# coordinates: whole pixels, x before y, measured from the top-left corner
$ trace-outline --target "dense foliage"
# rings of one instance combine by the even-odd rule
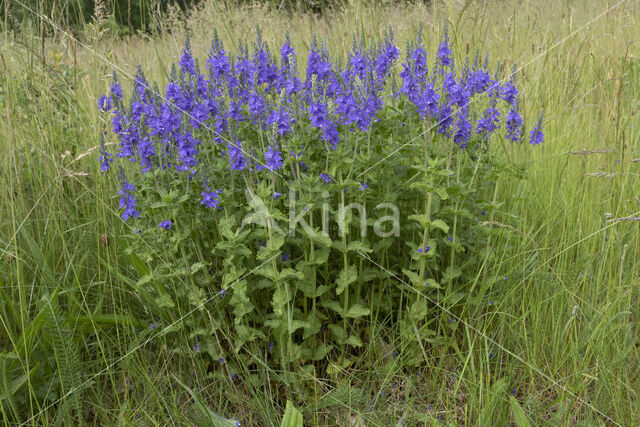
[[[194,349],[224,363],[226,351],[243,354],[247,366],[257,362],[251,356],[267,350],[273,364],[288,370],[292,363],[325,369],[330,359],[345,367],[367,339],[367,320],[391,317],[408,332],[437,337],[439,328],[433,307],[443,305],[451,309],[470,291],[482,297],[498,279],[475,283],[488,235],[478,224],[498,207],[496,180],[498,173],[519,173],[506,161],[511,144],[519,144],[525,139],[514,73],[504,82],[477,58],[456,68],[446,32],[430,70],[421,35],[407,47],[400,74],[394,74],[399,52],[389,31],[384,38],[366,46],[364,40],[356,42],[344,64],[316,40],[311,46],[304,78],[299,77],[296,55],[287,37],[280,49],[279,63],[259,36],[252,50],[242,45],[238,57],[230,57],[216,36],[204,64],[193,58],[188,39],[178,65],[173,67],[164,94],[138,70],[128,104],[115,74],[110,93],[97,100],[100,110],[111,115],[112,130],[119,140],[117,152],[111,154],[103,140],[99,156],[103,173],[112,170],[115,159],[123,160],[118,168],[120,209],[131,230],[127,251],[140,276],[135,291],[147,305],[150,325],[167,327],[176,311],[181,319],[169,329],[191,335]],[[541,119],[526,138],[534,145],[542,142]],[[394,278],[406,278],[402,287]]]

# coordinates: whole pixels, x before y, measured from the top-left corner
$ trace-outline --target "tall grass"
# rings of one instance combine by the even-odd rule
[[[357,364],[327,380],[301,374],[288,396],[311,424],[347,424],[388,425],[404,418],[411,425],[425,423],[504,424],[526,420],[533,424],[640,424],[640,353],[637,323],[640,313],[640,235],[635,217],[640,216],[640,130],[636,116],[640,103],[639,3],[587,1],[576,2],[449,2],[399,7],[353,2],[352,6],[320,16],[259,6],[228,8],[211,1],[187,18],[177,14],[163,25],[167,33],[118,39],[94,26],[74,38],[55,26],[43,42],[36,32],[3,30],[0,54],[0,251],[0,415],[4,422],[48,423],[205,423],[212,412],[253,425],[278,425],[283,411],[268,378],[280,374],[264,368],[260,383],[229,383],[226,377],[215,376],[190,350],[192,343],[184,336],[183,353],[169,352],[165,336],[147,340],[153,332],[145,322],[145,307],[134,295],[134,268],[122,249],[123,225],[116,211],[113,186],[100,177],[95,150],[100,130],[109,126],[98,117],[95,100],[108,86],[107,74],[118,66],[121,78],[133,74],[139,62],[151,80],[166,81],[166,70],[188,33],[195,55],[204,58],[214,27],[230,49],[238,39],[252,39],[259,25],[263,39],[276,46],[287,30],[297,51],[305,53],[313,34],[326,39],[332,51],[348,51],[353,34],[373,36],[392,26],[401,46],[423,26],[430,55],[435,51],[443,23],[448,21],[454,52],[487,51],[504,64],[518,63],[524,113],[545,108],[546,142],[540,149],[514,152],[529,167],[529,180],[499,182],[500,194],[507,202],[489,225],[500,231],[486,247],[503,261],[497,265],[485,265],[478,278],[501,277],[492,288],[493,306],[467,314],[465,323],[454,321],[447,340],[435,340],[423,348],[423,370],[417,371],[393,352],[408,344],[389,322],[372,326],[369,344]]]

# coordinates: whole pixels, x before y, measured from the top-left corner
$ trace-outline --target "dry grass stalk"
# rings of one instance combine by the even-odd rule
[[[595,172],[593,173],[588,173],[584,176],[591,177],[604,177],[610,179],[618,175],[618,173],[614,172]]]
[[[610,153],[615,151],[616,150],[605,148],[601,149],[584,150],[576,151],[570,151],[570,154],[577,155],[589,155],[593,154]]]
[[[629,217],[625,217],[609,219],[607,222],[614,222],[633,221],[640,221],[640,217],[636,216],[627,216]]]

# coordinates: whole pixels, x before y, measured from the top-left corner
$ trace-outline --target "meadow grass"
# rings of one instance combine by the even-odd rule
[[[635,2],[587,2],[435,2],[431,5],[383,6],[355,1],[350,7],[320,16],[280,11],[260,6],[233,8],[212,1],[187,18],[175,13],[162,21],[165,33],[120,39],[94,25],[73,36],[50,24],[45,40],[27,22],[19,32],[3,27],[0,55],[1,226],[0,231],[0,414],[3,420],[30,424],[77,423],[124,424],[207,423],[212,413],[238,418],[245,425],[278,425],[284,411],[282,391],[271,387],[268,378],[281,374],[265,367],[263,385],[232,383],[208,375],[208,366],[190,352],[176,353],[164,335],[148,341],[148,325],[142,322],[145,308],[134,293],[135,274],[119,237],[125,229],[116,209],[115,183],[101,177],[96,158],[99,131],[106,127],[96,109],[96,98],[108,88],[109,74],[116,66],[126,87],[139,62],[150,80],[167,81],[166,72],[188,33],[196,57],[205,57],[215,27],[230,51],[238,39],[253,40],[258,25],[265,40],[275,47],[287,30],[297,51],[304,55],[314,34],[326,39],[333,52],[348,52],[353,34],[377,37],[391,25],[401,47],[422,27],[429,53],[435,52],[445,20],[449,26],[454,53],[487,51],[495,62],[518,63],[523,112],[545,110],[545,143],[533,150],[515,148],[509,155],[528,165],[529,179],[499,182],[499,195],[506,202],[488,225],[504,231],[488,242],[487,250],[498,254],[499,265],[484,265],[478,276],[506,276],[492,288],[493,307],[467,313],[446,338],[423,348],[424,367],[419,372],[391,351],[404,345],[390,321],[372,325],[359,363],[326,379],[298,373],[288,395],[310,425],[390,425],[404,419],[408,426],[434,423],[467,424],[634,425],[640,424],[640,337],[637,324],[640,313],[640,233],[634,217],[640,216],[640,127],[635,115],[640,105],[640,6]],[[184,349],[192,345],[184,336]]]

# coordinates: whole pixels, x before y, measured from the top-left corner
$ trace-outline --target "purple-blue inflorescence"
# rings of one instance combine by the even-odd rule
[[[542,131],[542,123],[543,115],[541,114],[533,129],[531,130],[530,135],[530,144],[533,145],[537,145],[542,143],[544,139],[544,135]]]
[[[136,191],[133,185],[127,181],[126,177],[123,171],[121,171],[120,178],[121,182],[121,186],[118,192],[120,196],[120,201],[119,208],[124,210],[121,216],[125,222],[132,218],[140,218],[140,212],[136,209],[137,205],[135,196],[132,194]]]
[[[127,99],[115,72],[108,93],[97,98],[97,108],[108,116],[117,146],[111,154],[102,141],[98,150],[101,172],[108,172],[115,157],[136,164],[143,176],[154,177],[156,169],[171,172],[190,183],[228,181],[223,175],[232,172],[241,179],[258,179],[250,175],[263,170],[292,181],[300,174],[318,175],[325,184],[339,180],[328,162],[312,163],[318,152],[324,158],[334,152],[344,153],[348,150],[361,154],[362,146],[354,147],[355,135],[372,135],[389,98],[403,101],[398,124],[402,127],[412,113],[443,138],[450,138],[463,150],[473,142],[486,141],[504,126],[505,137],[514,142],[522,141],[524,133],[519,107],[515,68],[507,82],[488,72],[488,60],[467,62],[459,69],[454,65],[449,33],[445,30],[436,52],[429,56],[422,33],[406,48],[400,69],[395,68],[401,53],[390,30],[376,42],[355,41],[346,58],[331,57],[327,45],[314,38],[311,44],[305,70],[299,72],[296,52],[288,34],[275,54],[259,34],[253,48],[240,44],[235,55],[229,55],[215,33],[208,55],[200,62],[195,58],[188,37],[178,61],[171,69],[163,92],[156,83],[149,82],[139,67],[134,79],[130,95]],[[119,193],[123,219],[140,218],[134,186],[122,176]],[[220,191],[204,184],[199,202],[204,208],[220,208]],[[544,141],[541,116],[529,134],[529,143],[536,146]],[[301,139],[309,141],[305,147],[295,143]],[[368,185],[362,181],[358,189],[365,191]],[[283,194],[274,192],[274,200]]]
[[[160,229],[169,230],[172,228],[172,224],[173,224],[171,220],[164,220],[160,222],[158,228]]]

